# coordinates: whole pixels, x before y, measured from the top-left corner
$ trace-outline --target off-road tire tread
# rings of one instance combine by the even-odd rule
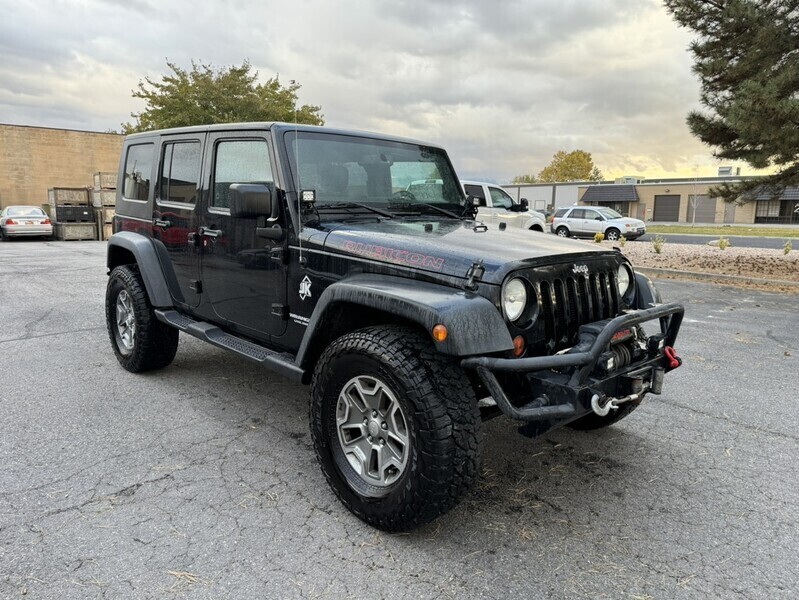
[[[479,474],[479,443],[481,420],[474,394],[465,374],[453,359],[436,352],[430,342],[412,328],[392,325],[365,328],[338,338],[325,350],[316,367],[311,384],[310,420],[313,443],[323,472],[332,489],[345,506],[362,520],[380,529],[391,532],[407,531],[429,522],[454,507],[475,484]],[[391,511],[369,511],[369,502],[361,502],[337,472],[329,457],[328,441],[323,417],[324,387],[332,362],[343,353],[356,353],[378,360],[388,367],[399,380],[406,382],[408,399],[416,409],[416,443],[420,445],[418,454],[419,462],[405,467],[416,471],[406,473],[403,497]]]
[[[127,370],[134,373],[144,372],[163,368],[172,363],[177,351],[179,339],[179,331],[157,320],[150,302],[137,265],[123,265],[115,268],[110,275],[106,295],[106,321],[108,333],[116,356],[121,365]],[[136,333],[134,349],[130,355],[123,355],[118,348],[115,335],[115,310],[116,296],[112,297],[113,288],[118,280],[132,298],[136,322]]]

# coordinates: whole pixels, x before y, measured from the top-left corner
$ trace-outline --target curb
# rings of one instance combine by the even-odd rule
[[[733,283],[747,283],[761,285],[775,285],[793,287],[799,288],[799,282],[779,280],[773,280],[731,275],[677,270],[660,268],[640,267],[634,267],[636,272],[640,272],[648,276],[655,277],[665,275],[683,279],[692,279],[702,281],[727,281]]]

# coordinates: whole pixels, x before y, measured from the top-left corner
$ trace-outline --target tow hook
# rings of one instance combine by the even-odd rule
[[[682,360],[676,353],[675,349],[669,345],[664,348],[664,353],[669,363],[669,369],[675,369],[682,365]]]
[[[620,404],[639,400],[643,394],[637,393],[635,394],[631,394],[623,398],[601,397],[597,394],[594,394],[591,399],[591,407],[594,413],[601,417],[607,416],[611,410],[617,410]]]

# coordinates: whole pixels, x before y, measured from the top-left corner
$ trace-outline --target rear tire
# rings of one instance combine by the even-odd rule
[[[155,316],[139,272],[135,265],[122,265],[114,269],[109,278],[106,295],[106,322],[111,343],[118,361],[126,370],[135,373],[159,369],[167,366],[173,361],[178,347],[179,331],[157,320]]]
[[[452,508],[470,489],[478,477],[480,416],[474,394],[465,374],[455,362],[434,350],[432,343],[413,329],[397,326],[368,327],[340,337],[325,350],[316,367],[311,386],[310,426],[315,450],[324,475],[336,495],[351,512],[370,525],[389,532],[407,531],[429,522]]]
[[[562,226],[561,226],[557,228],[556,233],[557,236],[566,238],[570,237],[570,235],[569,231],[566,227]]]

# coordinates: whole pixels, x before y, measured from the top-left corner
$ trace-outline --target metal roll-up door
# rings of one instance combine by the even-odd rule
[[[687,221],[695,223],[715,223],[716,215],[716,198],[710,198],[706,195],[697,195],[695,206],[693,202],[694,196],[690,194]]]
[[[680,195],[660,195],[654,197],[654,208],[653,221],[672,222],[679,222],[680,199]]]

